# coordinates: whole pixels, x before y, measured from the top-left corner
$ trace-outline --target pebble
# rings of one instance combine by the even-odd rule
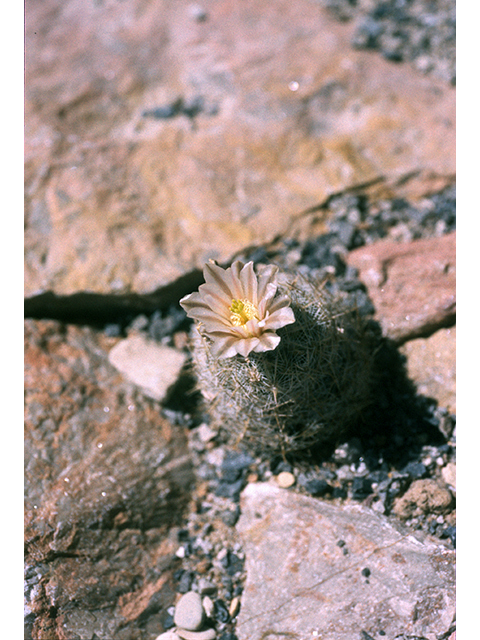
[[[443,480],[451,487],[456,491],[456,464],[450,461],[446,466],[442,468],[441,472]]]
[[[180,640],[180,636],[173,630],[169,630],[159,635],[155,640]]]
[[[174,619],[175,624],[183,630],[196,631],[201,628],[204,618],[204,612],[200,595],[192,590],[182,595],[176,605]]]
[[[200,595],[205,596],[209,594],[214,594],[217,590],[217,588],[215,584],[208,580],[204,578],[200,578],[198,584],[198,588]]]
[[[209,628],[202,631],[191,631],[180,628],[176,628],[176,634],[184,640],[214,640],[216,636],[216,632],[213,628]]]
[[[295,477],[291,472],[283,471],[276,476],[276,481],[279,487],[284,488],[289,488],[295,484]]]
[[[240,600],[238,597],[234,597],[231,602],[228,611],[229,615],[232,619],[238,614],[240,607]]]
[[[214,603],[211,598],[207,595],[202,599],[202,603],[205,613],[208,618],[211,618],[214,612]]]

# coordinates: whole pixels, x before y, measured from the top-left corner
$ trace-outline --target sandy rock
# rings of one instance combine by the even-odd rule
[[[129,380],[143,389],[146,395],[158,401],[162,401],[167,395],[169,390],[175,383],[186,360],[186,354],[170,347],[159,344],[146,338],[140,334],[134,334],[117,343],[111,350],[108,357],[111,364]]]
[[[407,358],[407,370],[409,377],[416,383],[419,394],[437,399],[439,405],[447,409],[452,413],[456,413],[456,327],[445,329],[440,329],[431,336],[425,339],[418,339],[412,340],[402,345],[401,350]]]
[[[376,318],[380,323],[385,335],[396,341],[401,342],[431,333],[435,330],[454,323],[456,307],[456,234],[452,233],[438,238],[402,243],[385,240],[362,247],[349,253],[347,258],[348,264],[358,269],[360,279],[365,283],[375,308]]]
[[[246,486],[241,498],[242,514],[237,526],[245,547],[247,579],[242,597],[242,607],[237,619],[236,632],[239,640],[256,640],[288,636],[300,640],[323,637],[333,640],[351,640],[360,636],[395,638],[404,635],[434,640],[450,628],[455,612],[455,552],[428,539],[418,539],[393,526],[388,519],[360,506],[337,506],[281,489],[270,483],[257,483]]]
[[[108,363],[108,353],[114,341],[90,329],[71,326],[67,328],[55,322],[27,321],[25,325],[25,491],[26,603],[30,611],[26,622],[34,637],[92,637],[128,640],[135,637],[139,616],[148,617],[150,602],[156,602],[157,611],[172,605],[175,595],[172,575],[176,540],[169,539],[169,528],[179,525],[190,498],[190,489],[193,477],[185,433],[178,426],[174,429],[160,414],[156,405],[140,393]]]
[[[406,519],[426,513],[433,513],[440,514],[448,512],[453,502],[452,495],[448,489],[439,486],[435,480],[429,478],[414,481],[405,494],[394,502],[393,512],[401,518]]]
[[[401,65],[396,66],[368,52],[351,50],[352,25],[335,22],[318,2],[274,0],[265,12],[254,0],[233,4],[213,0],[201,21],[192,16],[190,5],[159,0],[132,0],[126,7],[121,4],[47,0],[31,4],[26,15],[25,176],[26,187],[25,286],[27,296],[50,290],[65,296],[82,290],[103,293],[150,292],[214,257],[222,262],[249,245],[263,243],[302,224],[302,213],[324,202],[330,195],[358,185],[372,184],[383,195],[421,195],[446,185],[455,174],[454,89]]]

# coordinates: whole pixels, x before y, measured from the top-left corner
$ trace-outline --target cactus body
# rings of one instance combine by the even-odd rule
[[[286,277],[279,290],[289,295],[296,322],[277,331],[281,339],[279,345],[272,351],[220,359],[212,356],[209,337],[202,332],[201,324],[195,325],[192,332],[192,357],[198,385],[214,426],[228,432],[231,442],[241,442],[257,454],[288,454],[302,451],[343,436],[354,424],[360,413],[370,402],[373,355],[365,323],[354,313],[348,312],[323,289],[303,280]]]

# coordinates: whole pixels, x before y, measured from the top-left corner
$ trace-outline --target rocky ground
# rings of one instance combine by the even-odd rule
[[[455,8],[452,2],[306,0],[268,3],[214,1],[187,4],[159,0],[83,3],[32,2],[26,11],[25,538],[25,638],[40,640],[167,640],[390,639],[455,640],[456,447],[455,406]],[[202,283],[200,268],[209,257],[226,265],[238,257],[311,275],[373,322],[383,336],[378,354],[380,376],[373,402],[355,433],[313,458],[272,459],[232,446],[225,433],[212,430],[189,373],[188,322],[177,301]]]

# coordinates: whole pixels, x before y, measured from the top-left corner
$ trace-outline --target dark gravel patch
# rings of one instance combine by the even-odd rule
[[[409,62],[421,73],[433,75],[453,85],[456,81],[456,4],[453,0],[320,0],[334,17],[341,21],[355,21],[356,26],[352,42],[354,48],[378,51],[384,58],[396,63]]]

